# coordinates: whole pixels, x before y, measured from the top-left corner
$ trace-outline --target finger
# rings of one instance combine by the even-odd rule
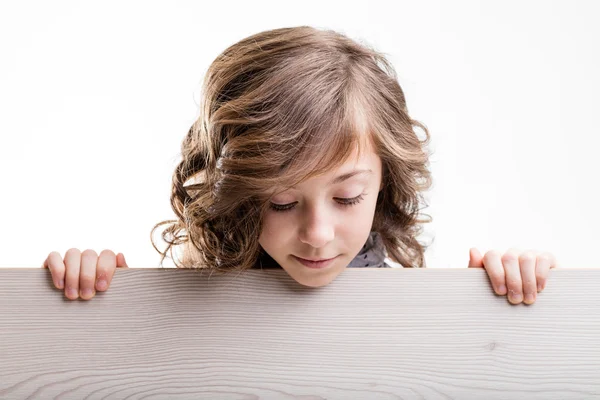
[[[90,300],[95,294],[96,268],[98,261],[98,255],[94,250],[88,249],[81,253],[81,264],[79,280],[79,294],[83,300]]]
[[[55,287],[59,289],[64,289],[65,270],[65,266],[62,259],[61,255],[57,252],[53,250],[48,256],[44,262],[43,268],[49,268]]]
[[[122,253],[118,253],[117,256],[117,268],[129,268],[125,260],[125,258],[123,254]]]
[[[505,273],[501,261],[501,257],[499,251],[491,250],[486,253],[483,259],[484,267],[488,275],[496,293],[500,295],[505,295],[507,291],[506,292],[505,279]]]
[[[470,251],[470,257],[468,267],[471,268],[483,268],[483,258],[480,253],[476,248],[471,248]]]
[[[78,298],[79,288],[79,279],[81,258],[81,254],[79,250],[74,248],[68,250],[65,254],[64,258],[65,270],[65,294],[67,298],[73,300]]]
[[[537,288],[536,283],[536,265],[537,253],[533,251],[527,251],[519,254],[519,260],[521,277],[523,284],[524,302],[527,304],[533,304],[536,299]]]
[[[556,267],[557,263],[556,259],[552,253],[544,252],[538,256],[536,266],[536,271],[537,289],[540,293],[545,287],[549,273],[549,269]]]
[[[513,304],[518,304],[522,302],[523,298],[523,288],[519,262],[519,257],[520,251],[516,249],[509,249],[502,257],[502,263],[503,263],[506,276],[506,285],[508,289],[508,299]]]
[[[103,250],[100,254],[97,265],[96,274],[96,290],[101,291],[105,291],[108,289],[109,285],[112,280],[116,268],[117,260],[115,254],[110,250]]]

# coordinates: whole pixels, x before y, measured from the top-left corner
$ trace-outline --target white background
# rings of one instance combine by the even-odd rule
[[[305,1],[297,8],[283,2],[254,1],[250,2],[146,1],[83,2],[5,1],[0,4],[0,168],[1,174],[0,241],[3,250],[0,267],[40,267],[49,252],[74,248],[124,252],[130,267],[158,267],[159,256],[150,243],[150,230],[156,222],[174,218],[169,202],[171,175],[179,159],[180,143],[198,114],[197,105],[201,80],[210,63],[224,48],[256,32],[281,27],[306,25],[337,30],[383,51],[396,68],[412,117],[426,124],[432,136],[431,166],[434,182],[425,211],[433,217],[420,240],[436,239],[426,253],[428,268],[467,267],[470,248],[505,251],[512,247],[553,252],[563,268],[595,268],[600,216],[597,186],[600,94],[600,48],[599,7],[595,1],[360,1]]]

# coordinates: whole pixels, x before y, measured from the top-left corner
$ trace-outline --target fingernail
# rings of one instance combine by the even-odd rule
[[[498,287],[499,294],[503,295],[507,293],[506,292],[507,289],[505,285],[502,285]]]
[[[541,292],[542,290],[542,285],[540,284],[538,284],[537,287],[538,292]]]
[[[78,296],[77,292],[74,288],[70,287],[67,290],[67,292],[68,296],[72,298],[72,297],[76,297]]]
[[[99,279],[101,280],[98,280],[97,285],[98,290],[105,290],[107,287],[107,281],[103,279]]]
[[[87,288],[81,292],[81,297],[87,297],[85,298],[92,296],[93,292],[91,289]]]
[[[508,293],[508,298],[511,303],[516,303],[521,297],[517,292],[511,289]]]
[[[520,293],[516,294],[513,294],[513,300],[515,303],[519,303],[523,301],[523,295]]]
[[[511,302],[515,303],[519,303],[522,302],[523,298],[522,295],[518,294],[512,294],[508,297],[510,297]]]
[[[57,287],[60,289],[63,289],[64,287],[64,280],[60,279],[62,280],[58,281]]]
[[[525,298],[525,302],[529,303],[533,303],[535,300],[533,294],[529,293],[530,294],[526,294]]]

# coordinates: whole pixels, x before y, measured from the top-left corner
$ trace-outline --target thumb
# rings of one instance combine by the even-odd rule
[[[476,248],[471,248],[470,251],[469,263],[468,267],[471,268],[482,268],[484,267],[483,262],[483,257],[480,253]]]
[[[118,253],[116,258],[117,262],[117,268],[129,268],[125,260],[125,258],[123,254],[122,253]]]

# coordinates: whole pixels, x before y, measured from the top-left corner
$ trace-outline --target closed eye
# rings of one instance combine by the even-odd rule
[[[364,199],[363,195],[367,193],[363,193],[353,198],[334,198],[341,206],[346,207],[358,204]],[[275,211],[282,212],[292,210],[298,202],[291,203],[282,205],[270,203],[270,208]]]

